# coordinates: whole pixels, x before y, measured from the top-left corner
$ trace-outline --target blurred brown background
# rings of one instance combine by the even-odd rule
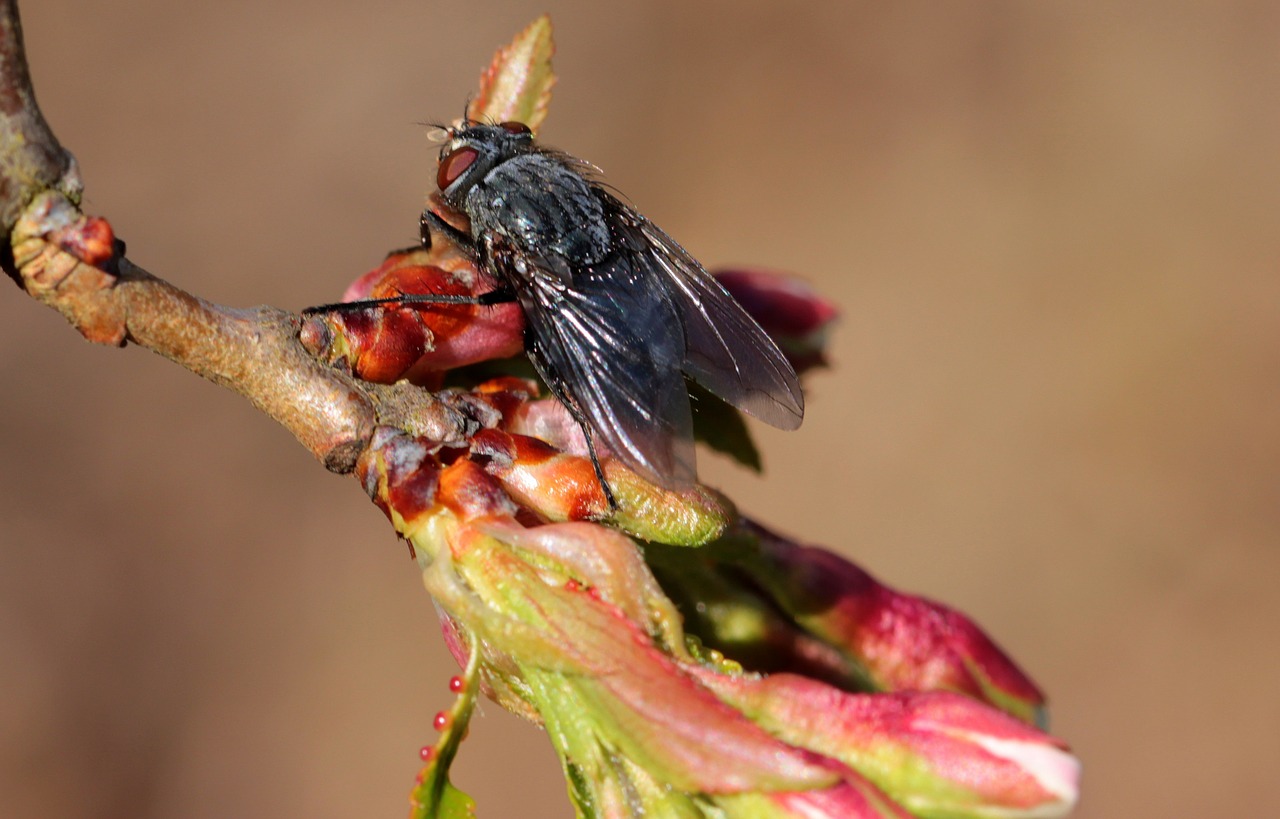
[[[388,249],[412,243],[435,152],[419,122],[456,116],[493,49],[545,8],[557,24],[559,85],[544,138],[606,168],[611,181],[711,266],[749,262],[801,272],[844,310],[827,371],[808,381],[809,420],[795,435],[758,430],[769,472],[763,481],[708,457],[702,472],[775,527],[841,549],[887,582],[954,604],[980,621],[1051,694],[1054,726],[1086,763],[1081,817],[1280,815],[1280,592],[1280,237],[1280,6],[1274,3],[706,3],[138,2],[40,1],[23,8],[34,79],[45,114],[83,166],[89,211],[109,217],[137,262],[202,296],[233,305],[303,306],[332,299]],[[247,404],[143,351],[94,348],[14,288],[0,291],[0,815],[7,817],[399,816],[453,668],[407,552],[352,480],[335,477]],[[557,766],[543,735],[488,704],[473,728],[458,774],[486,817],[570,816]]]

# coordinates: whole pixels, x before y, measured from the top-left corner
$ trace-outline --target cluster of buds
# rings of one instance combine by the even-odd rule
[[[519,323],[493,317],[494,307],[403,307],[317,316],[303,334],[316,351],[373,381],[409,378],[428,386],[474,430],[463,440],[440,441],[392,427],[380,428],[358,468],[366,489],[410,545],[441,613],[446,640],[466,673],[462,697],[414,792],[415,813],[426,818],[465,798],[447,783],[447,767],[465,730],[468,692],[481,691],[504,707],[548,728],[582,816],[1064,816],[1075,802],[1079,766],[1062,743],[1041,731],[1045,702],[1037,687],[968,618],[939,604],[891,589],[831,551],[795,543],[741,516],[722,495],[702,486],[673,490],[652,485],[611,458],[604,465],[620,506],[612,517],[591,466],[580,430],[556,400],[540,397],[536,382],[515,376],[485,377],[456,367],[517,349]],[[818,364],[832,307],[789,278],[755,271],[721,278],[772,332],[801,369]],[[474,292],[489,288],[474,267],[442,250],[397,252],[355,284],[347,297],[366,298],[416,292]],[[442,387],[447,377],[471,383],[465,387]]]
[[[543,397],[518,359],[491,364],[523,349],[523,318],[517,306],[406,304],[314,315],[303,328],[302,341],[315,354],[372,382],[408,381],[429,387],[467,432],[443,441],[403,425],[380,427],[357,467],[365,489],[409,544],[438,608],[447,644],[465,672],[451,684],[460,700],[436,718],[441,740],[428,750],[412,801],[415,817],[471,816],[472,802],[448,782],[448,771],[478,692],[545,728],[561,761],[579,817],[1050,817],[1067,815],[1077,798],[1079,765],[1063,743],[1043,732],[1044,696],[970,619],[939,604],[889,588],[836,554],[777,535],[742,516],[724,496],[704,486],[675,490],[655,486],[607,456],[603,467],[618,504],[611,510],[592,468],[581,431],[558,402]],[[799,372],[823,364],[823,345],[836,311],[802,283],[764,271],[730,271],[717,277],[781,346]],[[494,57],[471,111],[494,121],[542,122],[550,89],[550,22],[542,17]],[[395,253],[347,290],[348,301],[424,293],[476,296],[495,287],[469,259],[442,243]],[[717,417],[719,432],[703,439],[752,465],[756,456],[739,418],[731,411]],[[456,218],[436,200],[428,205],[443,218]]]
[[[619,492],[624,510],[640,500],[666,512],[630,535],[582,518],[592,503],[566,504],[565,495],[595,489],[585,457],[561,452],[550,457],[577,463],[578,478],[512,479],[525,437],[498,426],[465,451],[384,427],[359,466],[364,485],[413,548],[427,588],[438,604],[448,644],[474,686],[509,710],[547,727],[582,816],[1063,816],[1074,803],[1078,766],[1063,745],[1022,718],[1040,714],[1044,702],[1033,685],[968,619],[939,605],[886,588],[834,554],[792,543],[740,518],[708,491],[658,497]],[[451,752],[432,755],[415,796],[422,816],[432,816],[447,788],[440,765]],[[513,395],[493,385],[468,397],[499,410]],[[645,549],[655,573],[633,539],[639,530],[652,541]],[[507,455],[492,457],[494,438],[502,439]]]

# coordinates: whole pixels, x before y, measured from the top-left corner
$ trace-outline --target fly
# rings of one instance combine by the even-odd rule
[[[725,289],[693,257],[663,231],[607,190],[590,164],[537,143],[527,125],[517,122],[489,124],[467,120],[447,130],[437,172],[437,184],[446,205],[469,218],[470,232],[456,228],[428,209],[421,216],[421,243],[428,249],[438,233],[469,253],[498,286],[477,296],[417,294],[313,308],[307,312],[354,309],[375,304],[447,303],[492,304],[518,302],[526,318],[524,347],[537,373],[583,430],[591,461],[611,511],[618,507],[597,455],[597,441],[639,474],[663,486],[687,485],[697,480],[687,377],[740,410],[781,429],[796,429],[803,419],[803,397],[795,371],[776,345]]]

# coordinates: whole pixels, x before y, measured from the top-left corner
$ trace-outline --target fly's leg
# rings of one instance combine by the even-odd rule
[[[454,244],[468,253],[474,258],[478,257],[476,243],[470,234],[455,227],[430,210],[424,210],[420,220],[420,238],[423,249],[429,250],[432,246],[432,233],[436,232],[444,235]]]
[[[571,403],[562,399],[563,404],[580,427],[583,432],[587,446],[589,456],[594,472],[601,487],[609,508],[610,514],[614,515],[618,512],[619,506],[610,486],[606,479],[598,456],[595,447],[591,428],[585,417],[577,407]]]
[[[501,288],[475,295],[455,294],[404,294],[390,297],[320,305],[306,308],[302,311],[303,315],[338,312],[347,312],[377,306],[419,304],[479,305],[483,306],[510,303],[517,300],[514,292],[505,288]]]
[[[377,306],[399,306],[409,304],[490,305],[516,302],[516,297],[513,291],[507,288],[499,288],[492,291],[475,295],[447,294],[405,294],[391,297],[321,305],[307,308],[302,311],[303,315],[337,312],[347,312]],[[480,254],[474,241],[469,234],[456,228],[431,211],[424,211],[420,220],[421,243],[423,248],[430,250],[432,243],[431,235],[433,231],[443,234],[453,243],[477,260]]]
[[[610,515],[615,515],[619,510],[618,502],[606,478],[595,447],[593,432],[588,420],[567,389],[564,379],[546,366],[537,341],[526,331],[526,352],[535,369],[553,395],[560,401],[583,432],[593,470],[607,502]]]

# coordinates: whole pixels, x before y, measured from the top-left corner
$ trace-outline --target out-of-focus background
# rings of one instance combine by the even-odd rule
[[[606,168],[610,180],[710,266],[755,264],[798,271],[843,309],[828,370],[808,380],[808,421],[793,435],[758,429],[769,472],[762,480],[707,456],[702,473],[775,528],[836,547],[888,583],[947,602],[974,616],[1051,694],[1054,728],[1086,765],[1081,817],[1280,815],[1280,225],[1280,6],[1272,2],[1043,3],[573,3],[101,2],[44,0],[23,4],[26,37],[39,99],[57,134],[82,162],[89,211],[109,217],[138,263],[212,301],[297,308],[332,299],[391,248],[412,244],[435,153],[420,122],[456,117],[493,50],[544,9],[556,23],[559,83],[544,139]],[[141,350],[93,347],[17,290],[0,288],[0,809],[4,817],[399,816],[454,668],[407,552],[353,481],[333,476],[245,402]],[[571,811],[546,737],[489,703],[473,726],[457,775],[488,817],[566,817]]]

